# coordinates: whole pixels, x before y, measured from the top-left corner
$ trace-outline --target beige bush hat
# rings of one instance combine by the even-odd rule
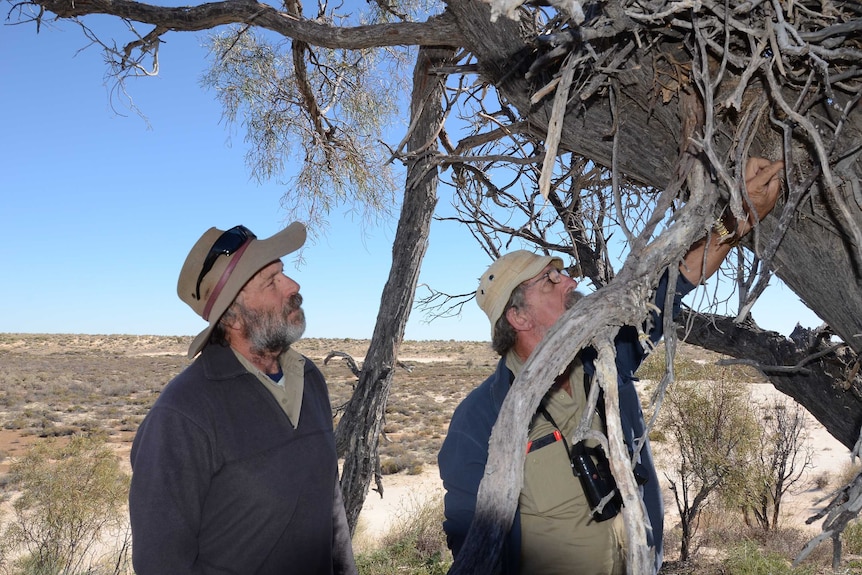
[[[559,257],[538,255],[526,250],[518,250],[504,255],[497,259],[480,278],[480,283],[476,295],[476,299],[479,306],[486,314],[491,322],[492,338],[494,334],[494,326],[502,314],[513,290],[523,282],[536,276],[548,265],[552,263],[559,270],[563,269],[563,261]]]
[[[268,239],[259,239],[249,230],[243,226],[237,226],[225,232],[214,227],[207,230],[194,246],[186,258],[178,279],[177,292],[181,300],[187,304],[210,325],[191,342],[188,355],[191,359],[204,347],[218,321],[235,299],[246,283],[262,268],[301,247],[306,239],[306,228],[301,222],[294,222]]]

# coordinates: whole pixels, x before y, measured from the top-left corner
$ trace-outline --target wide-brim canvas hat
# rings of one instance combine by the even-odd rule
[[[191,359],[204,347],[217,323],[245,285],[257,272],[271,263],[299,249],[306,241],[306,228],[301,222],[295,222],[267,239],[256,239],[247,229],[240,226],[227,231],[213,227],[205,232],[190,251],[182,267],[177,284],[177,292],[180,298],[208,323],[208,327],[195,337],[190,346],[188,355]],[[201,279],[198,299],[197,283],[206,261],[217,241],[226,233],[230,233],[238,228],[250,234],[244,242],[229,254],[219,254],[212,262],[212,267]]]
[[[516,250],[500,257],[491,265],[481,277],[476,294],[476,300],[479,306],[486,314],[490,320],[493,340],[495,326],[516,287],[525,281],[535,277],[547,266],[553,263],[558,270],[562,270],[564,266],[562,259],[554,256],[539,255],[526,250]]]

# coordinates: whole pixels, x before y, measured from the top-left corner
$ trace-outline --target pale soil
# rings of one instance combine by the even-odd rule
[[[822,508],[825,503],[818,503],[819,500],[830,495],[831,491],[838,488],[836,475],[853,464],[849,450],[826,431],[824,427],[809,415],[807,429],[810,434],[807,443],[812,449],[811,468],[806,471],[803,491],[790,494],[785,511],[788,523],[804,524],[805,520]],[[767,401],[773,398],[785,397],[770,384],[751,384],[751,390],[754,401]],[[826,490],[817,489],[813,483],[815,479],[825,474],[835,477]],[[816,522],[812,527],[818,531],[822,522]]]
[[[186,351],[191,338],[111,335],[0,334],[0,522],[9,518],[10,502],[16,494],[5,491],[10,464],[33,444],[53,436],[61,440],[69,434],[96,425],[109,433],[110,444],[115,448],[124,468],[130,472],[128,456],[136,427],[164,385],[187,364]],[[451,412],[468,390],[486,374],[497,360],[486,342],[428,341],[405,341],[402,347],[387,414],[386,437],[381,446],[381,460],[405,466],[407,471],[384,476],[384,497],[371,491],[357,529],[357,541],[364,539],[366,548],[374,545],[393,522],[426,500],[425,495],[441,488],[434,461]],[[355,378],[341,356],[325,361],[330,352],[346,353],[362,364],[369,341],[345,339],[306,339],[297,344],[297,350],[311,358],[325,374],[334,406],[342,404],[350,395]]]
[[[403,472],[383,477],[383,496],[371,489],[362,509],[354,538],[354,546],[357,551],[369,550],[378,547],[382,538],[389,530],[406,521],[414,514],[425,506],[442,502],[444,492],[436,466],[426,466],[420,474],[412,475]]]
[[[819,501],[839,487],[836,483],[837,475],[851,463],[849,450],[828,433],[817,421],[808,417],[809,443],[814,448],[811,468],[806,471],[802,483],[803,487],[787,495],[783,500],[782,526],[792,525],[807,529],[813,534],[819,532],[822,520],[806,526],[804,521],[820,510],[825,503]],[[383,535],[392,524],[404,515],[416,511],[422,504],[441,499],[444,493],[436,466],[427,466],[420,475],[397,474],[383,477],[384,493],[382,499],[375,491],[370,493],[363,506],[358,533],[363,538],[357,542],[365,545]],[[659,476],[663,480],[668,527],[672,528],[678,520],[675,504],[660,467]],[[782,396],[769,384],[752,384],[752,396],[755,401],[763,401]],[[812,482],[824,473],[833,478],[827,489],[817,489]]]
[[[100,425],[106,431],[125,466],[134,430],[164,384],[188,363],[185,354],[190,337],[176,337],[0,334],[0,497],[5,486],[9,463],[30,445],[46,436],[66,434]],[[491,373],[497,359],[486,342],[433,341],[403,343],[400,359],[409,369],[397,369],[386,414],[385,440],[381,442],[381,462],[395,462],[402,471],[383,476],[383,497],[372,491],[365,502],[356,536],[357,550],[374,547],[388,529],[426,503],[442,499],[442,488],[435,463],[452,411],[466,393]],[[817,532],[819,523],[806,527],[803,521],[817,510],[817,501],[838,487],[838,477],[850,462],[849,451],[828,434],[813,418],[808,418],[809,443],[814,449],[813,467],[806,472],[805,488],[786,496],[783,523]],[[355,379],[342,359],[323,361],[330,351],[345,352],[361,363],[367,349],[368,341],[311,339],[300,342],[296,347],[315,361],[327,378],[334,407],[349,399]],[[781,395],[769,384],[754,384],[750,384],[754,399]],[[669,530],[676,524],[673,497],[666,488]],[[825,489],[814,488],[813,480],[821,475],[830,478]]]

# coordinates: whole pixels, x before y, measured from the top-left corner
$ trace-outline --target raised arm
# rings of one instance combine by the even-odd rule
[[[725,230],[718,226],[704,238],[695,243],[684,257],[680,267],[680,271],[694,286],[704,281],[716,272],[730,251],[736,240],[746,235],[753,227],[756,221],[762,220],[773,208],[777,200],[780,189],[779,174],[785,164],[781,161],[773,162],[764,158],[752,157],[747,162],[745,172],[745,183],[749,201],[743,202],[748,219],[744,221],[737,221],[730,214],[722,220]]]

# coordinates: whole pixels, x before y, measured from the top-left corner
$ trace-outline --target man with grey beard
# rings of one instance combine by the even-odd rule
[[[583,418],[587,397],[595,375],[596,350],[590,347],[580,351],[567,370],[552,382],[529,426],[526,458],[517,511],[504,544],[501,569],[504,574],[545,575],[623,575],[626,571],[626,535],[620,511],[621,499],[601,445],[592,439],[572,444],[573,433]],[[478,489],[486,468],[490,435],[510,386],[535,349],[558,319],[582,297],[575,289],[579,283],[565,272],[562,259],[521,250],[502,255],[481,276],[475,300],[491,321],[492,348],[501,356],[494,374],[472,391],[455,410],[437,462],[446,492],[444,500],[445,521],[443,525],[451,551],[457,556],[464,544],[475,512]],[[649,348],[661,339],[663,323],[661,313],[653,312],[641,331],[633,326],[622,326],[615,338],[618,395],[623,437],[633,459],[632,471],[639,486],[648,524],[644,526],[646,538],[654,555],[656,573],[662,564],[663,503],[661,490],[653,462],[634,377]],[[747,222],[728,217],[715,222],[714,229],[690,248],[680,264],[677,286],[669,286],[669,274],[665,272],[653,296],[651,310],[662,309],[668,288],[674,290],[673,314],[679,310],[682,297],[718,269],[733,244],[773,209],[780,190],[778,175],[784,163],[751,157],[745,171]],[[587,414],[593,431],[607,433],[601,399],[595,413]]]
[[[350,534],[340,490],[330,402],[324,378],[314,363],[291,348],[306,328],[299,283],[285,275],[280,258],[301,248],[306,238],[305,227],[297,221],[268,239],[259,239],[243,225],[226,231],[210,228],[192,248],[180,272],[177,289],[179,297],[209,324],[193,341],[187,354],[195,360],[166,386],[138,429],[131,451],[132,477],[129,499],[134,570],[139,575],[190,574],[284,574],[331,575],[356,573]]]

